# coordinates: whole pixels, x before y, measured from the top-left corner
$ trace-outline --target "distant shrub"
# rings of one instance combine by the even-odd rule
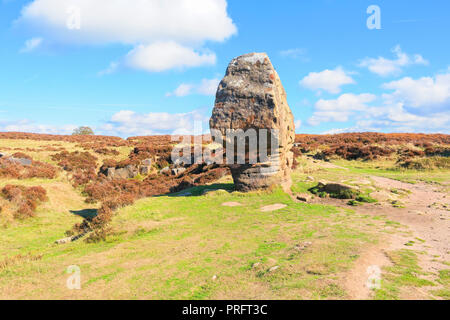
[[[121,154],[117,151],[117,150],[105,148],[98,148],[94,150],[95,152],[95,153],[103,155],[112,156],[117,156]]]
[[[95,148],[106,147],[114,147],[125,146],[130,145],[128,141],[118,137],[95,135],[61,135],[39,134],[34,133],[14,132],[0,132],[0,139],[11,139],[24,140],[47,141],[60,141],[76,143],[80,143],[87,146],[95,146]]]
[[[419,170],[427,170],[442,169],[446,170],[450,169],[450,159],[447,157],[442,157],[436,156],[438,157],[416,158],[401,160],[398,162],[398,166],[402,168],[408,169]]]
[[[296,153],[311,153],[315,152],[315,157],[322,160],[328,160],[332,158],[340,158],[348,160],[372,160],[384,157],[390,157],[396,155],[404,160],[413,157],[436,156],[441,156],[448,157],[450,154],[450,136],[443,134],[418,134],[400,133],[388,134],[367,132],[365,133],[348,133],[332,135],[296,135],[296,144],[292,151]],[[417,149],[409,148],[405,148],[406,145],[413,145]]]
[[[93,130],[89,127],[85,126],[81,126],[73,130],[72,136],[73,135],[94,135],[94,134]]]
[[[328,160],[334,156],[342,158],[348,160],[373,160],[378,158],[388,156],[395,152],[390,148],[384,148],[377,146],[372,145],[368,146],[360,144],[352,144],[350,145],[344,145],[334,146],[317,153],[315,157],[324,160]]]

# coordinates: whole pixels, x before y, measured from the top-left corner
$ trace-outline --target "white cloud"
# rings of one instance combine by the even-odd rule
[[[328,69],[321,72],[312,72],[310,73],[300,81],[300,85],[309,89],[314,90],[324,90],[332,94],[336,94],[341,92],[341,86],[349,84],[353,84],[356,82],[340,67],[335,68],[337,69],[331,70]]]
[[[193,94],[198,94],[208,96],[212,96],[216,94],[217,89],[221,79],[214,78],[216,79],[203,79],[199,84],[193,84],[183,83],[177,87],[174,91],[166,94],[166,96],[171,96],[182,97]]]
[[[42,38],[36,37],[34,38],[33,38],[26,40],[23,48],[21,48],[19,52],[22,53],[28,53],[36,49],[42,44],[43,40]]]
[[[190,48],[182,46],[172,41],[168,42],[157,42],[147,46],[141,45],[138,46],[130,52],[128,54],[126,58],[126,64],[132,68],[141,69],[151,72],[160,72],[176,68],[180,69],[186,67],[196,67],[204,65],[214,65],[216,62],[216,55],[213,53],[206,53],[202,54],[197,52]]]
[[[123,0],[34,0],[23,8],[21,16],[17,21],[17,25],[42,32],[47,38],[60,43],[97,45],[112,44],[116,43],[135,46],[126,58],[127,65],[153,72],[164,71],[172,68],[195,67],[214,64],[216,60],[215,54],[210,52],[200,53],[196,49],[201,48],[206,41],[222,42],[237,33],[237,29],[227,12],[227,0],[141,0],[137,1]],[[68,28],[68,22],[71,18],[69,8],[78,8],[80,13],[80,29]]]
[[[184,84],[184,83],[180,85],[171,93],[167,93],[166,96],[170,96],[183,97],[192,94],[192,89],[195,87],[191,84]]]
[[[344,132],[362,132],[366,131],[385,132],[405,132],[428,133],[450,133],[450,111],[421,116],[412,114],[412,113],[406,111],[401,104],[400,105],[392,106],[386,109],[386,112],[378,117],[357,120],[355,126],[341,130]]]
[[[369,109],[367,103],[374,101],[376,96],[368,93],[359,95],[351,94],[344,94],[333,100],[328,100],[320,99],[315,105],[315,111],[312,116],[307,122],[311,125],[318,125],[322,122],[345,122],[349,120],[349,117],[357,112],[362,112]]]
[[[25,119],[17,121],[4,121],[0,122],[0,131],[9,132],[29,132],[33,133],[56,134],[71,134],[77,126],[75,125],[62,125],[60,126],[54,125],[38,124],[34,122]]]
[[[119,63],[117,62],[111,62],[109,66],[105,69],[99,72],[98,73],[99,76],[108,75],[114,73],[118,68],[119,67]]]
[[[211,96],[216,94],[218,87],[221,81],[221,80],[216,78],[214,79],[203,79],[201,83],[198,87],[197,89],[200,94]]]
[[[300,129],[301,125],[302,125],[302,121],[299,119],[295,121],[295,128],[296,130]]]
[[[393,103],[400,102],[410,108],[420,109],[428,111],[432,109],[436,110],[445,109],[450,110],[450,73],[446,74],[440,74],[433,77],[423,77],[416,80],[409,77],[383,84],[383,88],[394,90],[394,92],[390,94],[384,94],[383,97],[388,103]]]
[[[369,94],[358,95],[350,94],[344,94],[334,100],[319,100],[315,105],[315,110],[308,122],[312,125],[318,125],[324,122],[345,122],[346,127],[329,130],[325,133],[374,131],[395,132],[449,133],[450,127],[450,74],[441,74],[431,78],[421,78],[417,80],[406,78],[383,85],[384,88],[395,90],[390,94],[383,94],[378,105],[372,105],[377,101],[376,96]]]
[[[367,67],[371,72],[381,76],[386,76],[395,75],[401,73],[403,67],[411,65],[427,65],[430,63],[421,56],[422,55],[416,54],[411,56],[403,52],[398,44],[392,51],[395,55],[397,59],[387,59],[383,57],[373,58],[366,58],[361,61],[359,65],[361,67]]]
[[[201,123],[202,132],[209,131],[209,116],[205,110],[198,109],[187,113],[177,113],[171,114],[166,112],[141,114],[133,111],[124,110],[114,114],[111,118],[101,129],[104,133],[109,134],[123,136],[136,136],[145,135],[168,134],[193,134],[197,124]]]
[[[237,32],[236,27],[227,13],[227,0],[141,0],[137,1],[123,0],[34,0],[23,8],[19,23],[30,24],[40,29],[47,30],[57,39],[64,42],[93,43],[123,43],[127,44],[150,43],[163,40],[171,39],[178,42],[202,42],[206,40],[223,41]],[[80,8],[81,25],[79,30],[72,30],[66,27],[70,16],[69,7]]]
[[[283,57],[296,59],[300,59],[304,62],[310,61],[309,60],[306,56],[306,50],[302,48],[295,48],[293,49],[284,50],[280,51],[280,55]]]

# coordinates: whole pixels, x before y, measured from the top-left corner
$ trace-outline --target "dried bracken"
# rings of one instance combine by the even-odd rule
[[[13,214],[15,219],[23,219],[36,216],[35,215],[36,210],[39,204],[43,202],[48,201],[46,190],[40,186],[27,187],[15,185],[6,185],[1,191],[1,195],[8,201],[17,208]]]

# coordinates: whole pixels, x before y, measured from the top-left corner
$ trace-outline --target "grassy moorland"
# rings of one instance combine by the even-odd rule
[[[408,190],[409,186],[431,186],[447,196],[450,170],[441,168],[417,169],[397,168],[393,159],[349,160],[341,158],[314,161],[311,151],[298,156],[298,164],[293,173],[292,195],[284,193],[281,189],[243,194],[234,191],[230,176],[181,191],[148,197],[137,197],[131,204],[116,209],[107,227],[108,231],[103,240],[87,242],[83,239],[62,245],[55,244],[56,240],[64,238],[67,231],[101,206],[102,202],[86,203],[82,185],[73,187],[72,173],[60,170],[54,179],[36,178],[22,179],[0,178],[0,189],[9,184],[29,187],[42,186],[47,192],[48,200],[39,204],[33,217],[18,220],[8,213],[7,199],[1,199],[0,226],[0,299],[283,299],[334,299],[359,298],[353,294],[355,283],[347,281],[360,275],[362,280],[356,286],[364,287],[366,270],[358,271],[358,266],[372,250],[379,250],[388,261],[380,264],[382,271],[381,287],[361,297],[373,299],[402,299],[407,298],[448,299],[450,287],[448,279],[449,259],[445,252],[436,255],[432,242],[402,216],[395,215],[409,212],[408,204],[417,189]],[[36,160],[58,166],[51,156],[63,150],[86,152],[79,142],[0,139],[0,151],[24,152]],[[348,201],[315,196],[307,203],[295,200],[295,194],[305,194],[321,180],[339,182],[355,187],[361,194],[375,199],[376,203],[358,202],[358,206],[348,205]],[[67,267],[75,265],[81,269],[81,290],[70,290],[66,287]],[[118,160],[126,159],[133,145],[107,147],[118,152],[113,157]],[[403,184],[396,188],[381,184],[377,177],[386,177]],[[108,157],[88,148],[87,152],[97,157],[97,169]],[[439,264],[438,272],[427,267],[429,263]],[[435,205],[446,206],[444,199]],[[441,214],[449,211],[439,207]],[[444,225],[449,220],[439,220]]]

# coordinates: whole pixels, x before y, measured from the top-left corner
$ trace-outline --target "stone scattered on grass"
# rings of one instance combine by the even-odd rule
[[[237,202],[226,202],[221,204],[223,205],[221,206],[229,207],[233,207],[242,206],[242,204]]]
[[[56,244],[65,244],[69,243],[73,241],[73,238],[71,237],[65,237],[67,238],[60,239],[55,241]]]
[[[272,205],[265,206],[260,209],[263,212],[269,212],[279,210],[284,208],[288,206],[284,204],[274,204]]]
[[[302,242],[304,243],[300,243],[296,245],[295,245],[294,249],[301,252],[302,251],[306,249],[312,245],[312,242]]]
[[[312,196],[308,194],[303,194],[304,193],[300,194],[297,194],[296,199],[303,202],[307,202],[311,201],[312,197]]]
[[[275,267],[271,267],[268,271],[269,272],[273,272],[277,270],[278,268],[279,270],[279,266],[273,266]]]

